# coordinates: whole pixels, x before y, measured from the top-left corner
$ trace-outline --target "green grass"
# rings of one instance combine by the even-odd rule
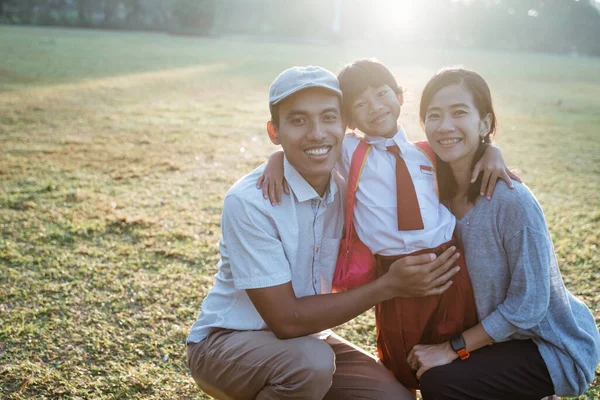
[[[389,48],[381,45],[316,46],[180,37],[157,34],[9,27],[0,26],[0,396],[7,399],[43,398],[156,399],[203,398],[186,370],[184,340],[216,271],[221,203],[228,186],[262,162],[273,149],[263,129],[268,118],[267,87],[279,71],[294,64],[319,64],[335,70],[355,57],[376,56],[389,65],[407,92],[401,120],[413,140],[423,138],[416,118],[420,89],[437,68],[458,62],[477,70],[490,81],[501,122],[498,140],[510,165],[521,168],[521,175],[538,197],[546,214],[567,287],[586,301],[600,323],[600,135],[600,59],[546,55]],[[340,334],[374,352],[374,315],[369,312],[337,329]],[[583,399],[600,399],[598,377]]]

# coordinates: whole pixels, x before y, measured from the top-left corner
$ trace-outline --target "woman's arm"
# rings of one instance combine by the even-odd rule
[[[408,364],[417,370],[417,378],[420,379],[421,375],[431,368],[448,364],[460,356],[452,349],[449,341],[436,345],[418,345],[414,346],[409,353],[407,359]],[[481,323],[475,326],[462,333],[466,346],[466,351],[471,352],[495,342],[486,332]]]
[[[484,267],[489,270],[498,271],[495,283],[499,286],[508,276],[503,300],[498,300],[498,306],[476,326],[463,333],[468,352],[473,351],[493,342],[507,340],[516,332],[531,329],[542,321],[548,310],[550,295],[551,268],[556,262],[551,241],[541,209],[535,198],[526,187],[519,185],[514,192],[506,191],[496,194],[502,197],[486,210],[489,218],[497,218],[501,242],[495,245],[482,243],[482,250],[476,255],[486,263],[493,263]],[[420,374],[433,367],[448,364],[458,357],[447,342],[439,345],[417,345],[409,354],[408,363],[418,363]],[[494,257],[493,252],[504,252],[504,257]],[[498,204],[499,209],[493,205]]]

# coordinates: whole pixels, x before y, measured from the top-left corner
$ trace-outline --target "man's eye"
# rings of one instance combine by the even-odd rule
[[[426,118],[428,120],[437,119],[439,118],[439,114],[433,113],[432,114],[428,114]]]
[[[324,118],[325,121],[328,122],[335,122],[337,120],[337,116],[332,114],[333,115],[326,115]]]
[[[357,109],[363,108],[364,107],[366,103],[362,102],[358,103],[357,103],[354,108]]]
[[[455,116],[461,116],[466,114],[466,111],[462,110],[457,110],[452,114]]]
[[[293,118],[291,121],[292,124],[296,125],[300,125],[304,123],[305,121],[305,119],[300,117],[296,117],[298,118]]]
[[[387,90],[383,90],[379,92],[378,95],[380,97],[382,97],[386,95],[387,94]]]

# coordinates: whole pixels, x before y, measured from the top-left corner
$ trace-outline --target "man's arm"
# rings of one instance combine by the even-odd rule
[[[449,279],[458,272],[459,267],[453,267],[459,254],[454,254],[455,249],[451,248],[436,259],[433,254],[406,257],[393,263],[386,274],[373,282],[343,293],[314,295],[300,298],[295,296],[291,282],[264,288],[246,290],[248,296],[267,325],[279,339],[286,339],[315,333],[344,323],[383,301],[396,297],[416,297],[434,295],[444,292],[452,283]]]

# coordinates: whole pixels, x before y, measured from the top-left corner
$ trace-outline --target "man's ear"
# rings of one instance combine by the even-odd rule
[[[401,106],[402,106],[404,101],[403,93],[404,92],[400,91],[397,93],[397,97]]]
[[[275,126],[272,121],[268,121],[267,124],[267,132],[270,139],[275,145],[279,145],[281,144],[279,140],[277,132],[277,128]]]

